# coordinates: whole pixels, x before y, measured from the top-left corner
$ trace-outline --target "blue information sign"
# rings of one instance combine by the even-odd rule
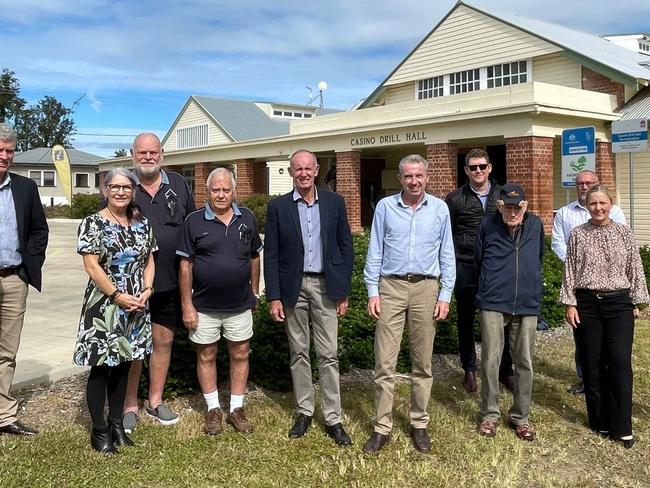
[[[562,179],[561,183],[564,188],[575,187],[575,177],[578,172],[585,170],[595,171],[595,127],[581,127],[562,130]]]

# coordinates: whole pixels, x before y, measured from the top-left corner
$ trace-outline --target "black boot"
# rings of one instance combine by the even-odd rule
[[[109,424],[110,432],[114,446],[134,446],[134,442],[128,437],[125,431],[123,426],[122,419],[109,419]]]
[[[93,426],[91,433],[91,445],[93,449],[103,454],[117,454],[118,452],[113,443],[110,430],[108,425],[101,427],[97,427]]]

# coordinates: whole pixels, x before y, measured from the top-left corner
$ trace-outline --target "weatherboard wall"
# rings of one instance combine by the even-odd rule
[[[208,145],[226,144],[232,142],[230,138],[223,132],[196,102],[192,100],[188,105],[186,109],[173,127],[169,133],[169,137],[165,142],[164,147],[165,151],[177,151],[177,129],[187,127],[197,126],[203,124],[208,124]]]
[[[650,244],[650,151],[633,153],[634,195],[634,210],[635,214],[634,225],[634,231],[638,244],[643,245]],[[630,192],[629,153],[618,153],[616,156],[616,185],[618,192],[619,200],[619,204],[624,212],[627,220],[630,221]]]

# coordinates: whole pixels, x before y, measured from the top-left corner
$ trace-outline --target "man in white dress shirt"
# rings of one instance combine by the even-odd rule
[[[576,200],[561,208],[557,212],[554,219],[551,246],[554,253],[564,262],[566,258],[567,246],[571,232],[576,226],[586,223],[590,217],[590,213],[586,206],[586,196],[590,187],[599,183],[598,177],[593,171],[587,170],[583,170],[576,175],[575,182],[575,187],[577,196]],[[579,361],[579,353],[576,342],[575,357],[576,371],[579,378],[577,383],[569,387],[567,391],[574,394],[584,393],[584,385],[582,379],[582,373]],[[610,218],[614,221],[619,223],[626,224],[625,216],[619,206],[613,205],[610,214]]]

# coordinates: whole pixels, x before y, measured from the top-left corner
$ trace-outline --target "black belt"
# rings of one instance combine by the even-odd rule
[[[391,278],[409,282],[410,283],[416,283],[424,280],[435,279],[437,278],[435,277],[425,275],[415,274],[410,273],[405,275],[390,275],[389,278]]]
[[[576,294],[580,294],[593,296],[600,300],[606,298],[614,298],[622,296],[629,294],[630,289],[608,290],[602,290],[580,289],[576,289]]]
[[[314,277],[324,277],[326,273],[322,272],[303,272],[303,276]]]
[[[16,273],[18,269],[17,267],[12,267],[14,268],[8,268],[0,269],[0,277],[5,278],[3,277],[7,277]]]

